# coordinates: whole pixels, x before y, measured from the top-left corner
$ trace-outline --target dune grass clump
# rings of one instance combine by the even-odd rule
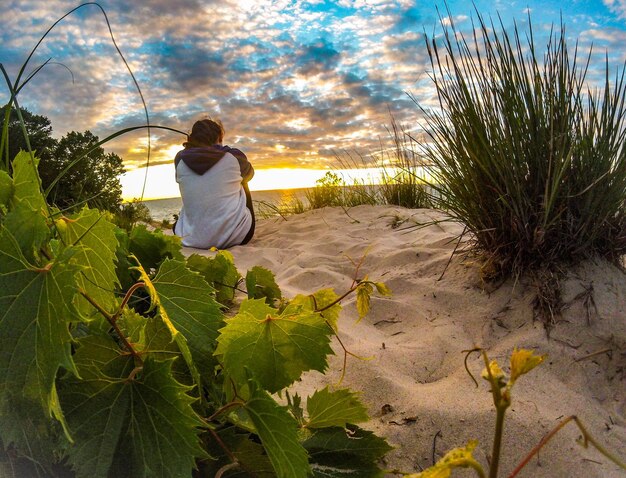
[[[415,209],[432,207],[432,203],[426,183],[420,171],[423,167],[422,157],[417,149],[418,145],[412,136],[401,125],[400,127],[392,116],[390,133],[393,143],[392,150],[382,150],[380,158],[382,173],[380,188],[382,203]]]
[[[423,143],[425,156],[434,166],[431,172],[439,197],[439,206],[464,224],[473,235],[477,246],[487,257],[485,270],[489,275],[502,276],[519,273],[559,262],[600,255],[615,261],[626,251],[626,218],[624,204],[626,193],[626,151],[622,146],[626,141],[624,67],[612,76],[607,57],[601,70],[604,79],[598,84],[591,81],[591,50],[581,60],[577,43],[573,53],[568,49],[564,25],[551,29],[545,52],[538,52],[530,21],[527,32],[522,35],[516,26],[512,34],[505,31],[502,23],[487,22],[478,14],[478,23],[471,38],[467,38],[453,25],[445,27],[442,38],[426,39],[432,68],[431,77],[436,88],[440,109],[423,109],[429,141]]]

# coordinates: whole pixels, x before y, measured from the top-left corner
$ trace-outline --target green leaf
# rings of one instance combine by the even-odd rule
[[[371,432],[360,428],[355,425],[349,425],[345,429],[341,427],[324,428],[316,431],[313,435],[302,443],[309,454],[313,476],[318,477],[340,478],[344,477],[361,478],[382,478],[385,474],[376,463],[392,449],[384,439],[377,436]]]
[[[172,338],[171,332],[158,314],[154,317],[146,317],[139,314],[131,309],[125,308],[122,315],[118,320],[118,326],[136,351],[144,354],[149,352],[151,356],[157,360],[166,360],[175,357],[181,357],[182,353],[176,342]],[[190,375],[190,371],[188,366],[184,360],[177,360],[172,367],[172,372],[175,379],[183,384],[192,385],[195,377]]]
[[[149,319],[136,312],[132,309],[125,307],[117,321],[117,325],[124,335],[132,344],[137,345],[136,350],[141,351],[145,349],[146,336],[145,331],[146,326]],[[169,342],[171,342],[171,336],[169,336]]]
[[[305,422],[304,415],[304,411],[302,405],[302,400],[298,393],[296,393],[292,396],[290,395],[288,390],[285,391],[287,402],[287,406],[290,412],[298,422],[299,426],[303,426]]]
[[[265,317],[269,315],[276,314],[277,310],[271,307],[261,300],[244,300],[240,305],[238,314],[232,318],[226,320],[226,325],[229,329],[223,328],[219,330],[218,343],[215,354],[217,356],[222,356],[223,362],[223,356],[229,347],[232,340],[241,336],[250,327],[243,321],[239,321],[235,322],[232,320],[239,316],[244,316],[248,314],[254,317]],[[229,330],[231,333],[224,334],[224,330]]]
[[[222,363],[225,370],[237,383],[245,383],[248,370],[264,389],[274,393],[289,385],[299,378],[304,371],[315,370],[322,372],[327,368],[327,355],[334,353],[329,344],[332,331],[319,314],[307,312],[295,315],[279,314],[277,310],[268,306],[263,299],[244,300],[238,314],[232,318],[226,320],[226,326],[221,329],[216,354],[222,355]]]
[[[4,226],[16,240],[23,254],[29,261],[34,262],[39,256],[39,251],[49,234],[47,222],[47,210],[45,201],[40,191],[36,167],[38,160],[33,161],[28,153],[20,152],[16,157],[13,163],[13,178],[14,192],[10,211],[4,219]]]
[[[235,288],[240,281],[241,277],[234,263],[234,259],[231,253],[225,250],[219,250],[214,257],[207,257],[196,254],[193,254],[187,258],[187,267],[200,273],[205,279],[216,291],[216,298],[219,303],[227,305],[233,301],[235,294]]]
[[[146,271],[156,270],[163,261],[168,258],[180,261],[184,261],[184,257],[181,252],[181,244],[179,236],[167,236],[160,230],[148,231],[145,225],[138,225],[133,228],[130,234],[128,248],[130,254],[135,255]]]
[[[190,271],[183,262],[165,259],[152,283],[159,296],[161,311],[165,310],[167,315],[174,326],[185,338],[191,352],[195,364],[202,375],[212,376],[214,367],[217,363],[213,354],[217,344],[218,330],[224,325],[223,316],[219,305],[213,297],[211,289],[198,273]]]
[[[264,448],[258,441],[257,437],[234,426],[218,429],[217,433],[221,441],[240,465],[226,472],[221,476],[228,477],[247,477],[251,475],[260,478],[276,478],[274,469]],[[217,475],[221,468],[232,463],[232,459],[211,435],[207,435],[206,440],[209,454],[215,458],[201,464],[199,476],[213,477]]]
[[[477,445],[477,441],[471,440],[466,447],[460,448],[456,448],[447,452],[436,464],[420,473],[408,475],[411,478],[446,478],[450,476],[453,469],[458,468],[472,468],[480,471],[484,474],[482,467],[474,458],[472,454]]]
[[[115,233],[116,226],[106,220],[101,212],[97,210],[86,208],[68,219],[63,217],[57,220],[57,223],[65,223],[65,227],[58,228],[62,239],[68,245],[80,244],[80,248],[74,256],[75,260],[83,267],[81,273],[76,277],[77,285],[89,295],[93,300],[110,313],[114,312],[119,305],[113,290],[120,285],[116,275],[115,261],[118,244]],[[77,300],[77,308],[83,315],[88,316],[95,312],[95,308],[83,297],[79,296]]]
[[[509,380],[511,387],[520,376],[526,374],[544,361],[546,357],[545,355],[537,356],[532,350],[520,349],[515,348],[510,359],[510,378]]]
[[[367,282],[361,282],[357,287],[357,300],[356,298],[357,309],[359,316],[359,320],[363,319],[369,312],[370,308],[370,298],[373,291],[373,287],[371,283]]]
[[[278,478],[304,478],[308,476],[310,469],[306,451],[298,441],[297,436],[297,423],[284,406],[279,406],[268,393],[260,389],[254,380],[249,380],[248,382],[251,393],[250,399],[245,403],[244,407],[254,425],[272,464]]]
[[[254,266],[246,273],[246,286],[248,294],[248,298],[253,299],[265,298],[266,302],[270,305],[273,305],[276,300],[280,300],[282,296],[281,290],[276,283],[274,274],[269,270],[259,266]]]
[[[375,288],[376,286],[377,291],[381,296],[385,296],[387,297],[392,295],[391,291],[387,285],[381,282],[374,282]]]
[[[119,378],[126,378],[131,372],[134,367],[140,365],[140,363],[135,363],[133,358],[127,351],[124,346],[107,334],[108,335],[92,335],[79,339],[74,358],[80,375],[80,379],[84,381],[100,380],[103,376],[115,380]]]
[[[32,211],[46,211],[47,207],[39,186],[39,178],[37,170],[37,166],[39,162],[39,158],[32,158],[28,152],[20,151],[16,156],[12,164],[13,168],[14,204],[21,203],[27,204]]]
[[[354,392],[348,389],[342,389],[331,392],[326,388],[317,391],[307,399],[307,410],[309,417],[306,425],[308,428],[345,427],[349,423],[353,424],[363,422],[369,419],[367,411]]]
[[[45,473],[38,474],[37,469],[41,472],[45,466],[55,462],[59,452],[59,435],[53,427],[53,423],[44,412],[39,403],[19,397],[15,397],[10,402],[10,407],[0,411],[0,463],[2,463],[3,446],[11,446],[18,456],[25,457],[16,465],[14,456],[11,468],[16,475],[10,473],[4,474],[0,464],[0,476],[17,478],[46,475]],[[30,465],[24,470],[26,464]]]
[[[202,384],[199,372],[193,359],[191,350],[188,343],[187,339],[172,320],[168,312],[168,308],[173,309],[168,298],[164,298],[168,307],[163,306],[162,299],[157,290],[152,280],[143,267],[140,265],[135,268],[140,272],[141,279],[150,295],[151,303],[150,310],[157,308],[159,312],[159,317],[169,330],[172,338],[176,343],[187,365],[195,383],[200,387]],[[183,269],[185,269],[184,264],[173,260],[171,265],[165,265],[169,269],[172,264],[176,269],[177,265],[182,264]],[[189,333],[193,328],[193,322],[186,329]],[[195,320],[193,317],[189,320],[192,322]]]
[[[71,250],[66,251],[64,256],[52,261],[40,268],[27,263],[15,238],[4,227],[0,231],[0,411],[6,411],[11,394],[18,400],[24,397],[39,403],[47,415],[53,415],[63,423],[63,416],[56,400],[55,379],[60,366],[75,372],[70,350],[71,335],[69,331],[70,322],[79,320],[73,302],[76,289],[75,278],[78,268],[70,263]]]
[[[340,297],[330,288],[319,290],[313,294],[309,295],[297,295],[290,301],[287,307],[298,306],[302,306],[303,310],[314,312],[314,311],[323,309],[336,301]],[[323,317],[329,322],[335,331],[337,330],[339,317],[342,307],[340,303],[336,303],[322,312]]]
[[[14,187],[12,179],[6,171],[0,169],[0,213],[3,207],[7,208],[9,204],[13,197],[15,188]]]
[[[129,247],[130,241],[128,233],[124,229],[116,228],[115,231],[116,238],[118,242],[118,247],[116,250],[116,274],[120,283],[121,290],[128,290],[136,281],[139,275],[132,267],[137,263],[130,261],[130,257]]]
[[[102,349],[103,344],[96,350],[92,350],[87,343],[82,346],[82,355],[76,359],[80,370],[93,372],[95,363],[103,361],[109,365],[107,373],[116,372],[116,378],[103,374],[84,381],[72,379],[64,381],[61,390],[61,397],[76,443],[69,451],[70,462],[78,477],[103,478],[114,476],[146,477],[151,476],[189,478],[197,458],[207,457],[199,445],[199,429],[203,424],[191,408],[192,399],[187,394],[189,387],[184,386],[172,379],[171,370],[172,360],[158,362],[148,355],[141,370],[131,378],[127,376],[134,367],[133,358],[127,355],[120,356],[113,341],[107,351]]]

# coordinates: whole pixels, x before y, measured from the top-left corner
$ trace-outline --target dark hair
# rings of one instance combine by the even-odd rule
[[[184,148],[195,147],[204,147],[213,145],[222,142],[225,132],[222,124],[218,119],[217,121],[207,118],[195,122],[189,135],[187,142],[183,143]]]

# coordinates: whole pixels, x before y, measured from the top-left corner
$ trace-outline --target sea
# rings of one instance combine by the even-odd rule
[[[279,215],[281,206],[287,206],[297,199],[306,204],[306,197],[305,193],[306,189],[287,189],[283,190],[251,191],[256,217],[269,217]],[[148,200],[142,202],[149,208],[151,216],[154,221],[160,221],[167,220],[174,223],[174,216],[179,214],[182,205],[182,201],[180,197],[162,199]]]

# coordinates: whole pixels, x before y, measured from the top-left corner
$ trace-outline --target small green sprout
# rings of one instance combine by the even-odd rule
[[[474,458],[472,454],[478,443],[476,440],[472,440],[463,448],[458,448],[451,450],[440,460],[433,466],[420,473],[407,475],[407,478],[446,478],[450,477],[451,473],[454,468],[471,468],[475,470],[480,477],[485,477],[482,467]]]
[[[491,384],[491,392],[497,414],[493,446],[488,475],[471,454],[477,445],[477,441],[472,440],[463,448],[457,448],[450,451],[433,466],[417,474],[403,473],[406,478],[449,478],[454,468],[472,468],[480,478],[497,478],[505,413],[511,402],[511,391],[518,378],[534,369],[545,360],[546,355],[537,355],[531,350],[514,348],[510,358],[510,375],[508,379],[496,360],[490,360],[483,349],[477,348],[469,351],[468,355],[474,352],[482,352],[485,367],[480,375]],[[514,478],[524,467],[554,435],[568,423],[573,422],[578,426],[583,436],[582,444],[586,447],[590,443],[601,453],[621,468],[626,469],[626,465],[599,444],[587,431],[579,419],[575,416],[570,416],[562,421],[536,445],[507,478]]]

